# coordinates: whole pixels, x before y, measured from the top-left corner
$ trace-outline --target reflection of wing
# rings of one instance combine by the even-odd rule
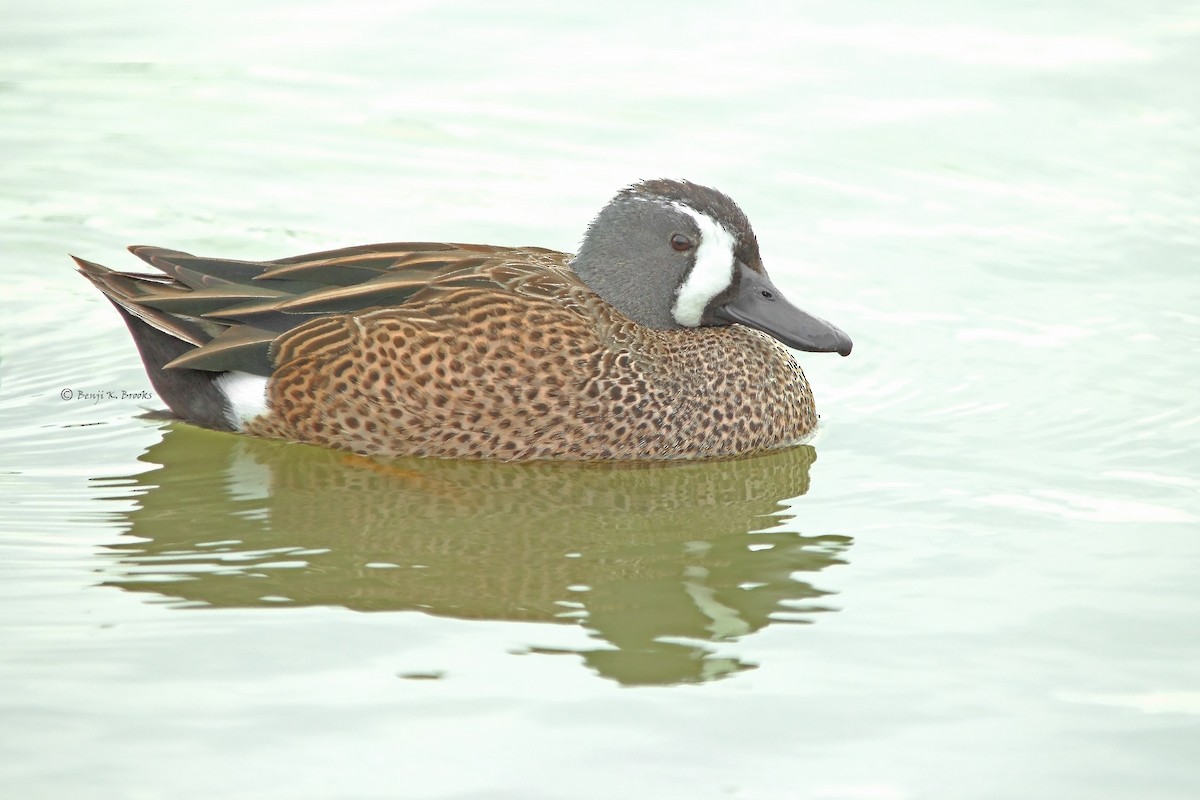
[[[626,683],[700,680],[719,663],[704,661],[702,644],[753,632],[825,593],[792,576],[833,565],[848,542],[844,537],[809,537],[777,528],[784,502],[806,492],[813,449],[797,448],[751,459],[658,466],[524,465],[410,460],[385,463],[323,450],[213,434],[183,427],[173,430],[143,458],[164,465],[133,480],[155,487],[138,496],[139,508],[129,514],[130,532],[140,540],[115,546],[108,584],[221,606],[279,605],[262,597],[287,597],[295,604],[339,605],[358,610],[416,610],[457,618],[582,623],[616,649],[589,653],[586,658],[602,673]],[[310,568],[271,568],[280,561],[305,561]],[[659,641],[665,637],[698,640],[694,646]]]

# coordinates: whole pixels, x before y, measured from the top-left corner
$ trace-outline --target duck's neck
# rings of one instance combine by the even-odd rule
[[[585,243],[571,262],[571,266],[581,280],[605,302],[630,319],[642,325],[661,330],[682,329],[671,314],[669,305],[655,300],[661,297],[671,297],[674,285],[661,277],[657,282],[654,273],[645,271],[615,256],[598,252]],[[597,268],[597,262],[603,259],[603,268]],[[638,285],[630,283],[635,277]]]

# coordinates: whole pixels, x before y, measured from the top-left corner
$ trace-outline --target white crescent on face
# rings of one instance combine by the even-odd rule
[[[696,249],[694,266],[678,292],[676,301],[672,309],[672,315],[676,322],[685,327],[696,327],[700,325],[703,313],[713,298],[729,287],[733,279],[736,241],[733,235],[723,226],[711,217],[677,201],[671,205],[694,220],[700,231],[700,241]]]

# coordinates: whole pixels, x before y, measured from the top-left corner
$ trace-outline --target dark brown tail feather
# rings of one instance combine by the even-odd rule
[[[227,415],[229,408],[226,398],[217,387],[216,381],[223,373],[183,368],[163,369],[164,365],[211,339],[212,335],[200,325],[137,304],[134,298],[149,291],[146,285],[157,286],[160,280],[155,276],[130,275],[116,272],[100,265],[72,256],[79,266],[79,271],[97,287],[120,313],[134,340],[152,385],[159,396],[176,415],[188,422],[208,428],[227,431],[235,430]]]

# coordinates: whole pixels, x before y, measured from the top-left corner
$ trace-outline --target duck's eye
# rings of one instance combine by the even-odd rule
[[[682,252],[692,249],[694,245],[692,240],[688,237],[682,234],[676,234],[672,235],[670,242],[672,247],[675,251]]]

